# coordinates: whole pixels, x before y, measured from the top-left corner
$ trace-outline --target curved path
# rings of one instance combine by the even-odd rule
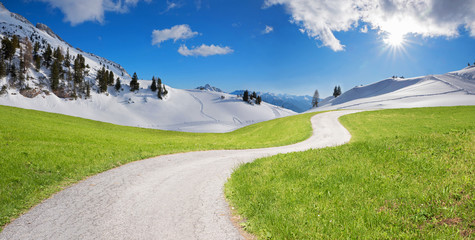
[[[337,120],[340,116],[357,111],[338,111],[319,114],[311,118],[314,131],[313,136],[303,142],[287,146],[262,149],[242,150],[225,150],[194,152],[161,156],[131,163],[91,177],[56,194],[6,226],[0,234],[0,239],[206,239],[243,239],[239,232],[230,221],[228,207],[223,195],[223,186],[233,169],[242,163],[252,161],[257,158],[283,153],[344,144],[350,140],[351,135]]]

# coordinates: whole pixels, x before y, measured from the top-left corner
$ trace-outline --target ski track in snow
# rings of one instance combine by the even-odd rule
[[[0,240],[31,239],[203,239],[209,240],[244,239],[231,222],[229,209],[223,195],[223,186],[233,169],[244,163],[252,161],[257,158],[279,154],[344,144],[350,140],[351,134],[339,123],[338,118],[343,115],[358,112],[353,110],[319,113],[310,120],[314,129],[312,137],[300,143],[287,146],[262,149],[238,150],[220,150],[195,152],[167,155],[130,163],[88,178],[54,195],[9,224],[0,234]]]
[[[187,93],[192,97],[199,103],[201,108],[200,109],[201,114],[205,117],[209,118],[215,121],[215,122],[219,122],[220,121],[216,119],[209,115],[204,112],[204,105],[202,101],[200,99],[190,92]]]

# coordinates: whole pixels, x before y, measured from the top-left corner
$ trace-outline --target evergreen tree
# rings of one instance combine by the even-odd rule
[[[58,60],[60,61],[58,62],[63,62],[64,58],[64,57],[61,50],[59,46],[55,49],[53,56]]]
[[[23,51],[21,47],[20,49],[20,53],[19,76],[20,86],[21,88],[25,80],[25,72],[26,70],[25,66],[25,62],[23,60]]]
[[[319,94],[318,90],[315,90],[312,101],[312,107],[317,107],[318,105],[319,98]]]
[[[24,66],[23,71],[27,72],[26,71],[28,67],[29,68],[33,59],[33,47],[31,43],[27,37],[25,37],[24,40],[25,45],[25,49],[23,54],[23,58]]]
[[[89,98],[90,98],[91,94],[90,96],[90,85],[88,82],[86,85],[86,97]]]
[[[85,61],[84,57],[80,54],[78,54],[74,61],[74,72],[73,79],[75,84],[79,84],[83,82],[85,77],[84,75]]]
[[[257,96],[256,100],[256,104],[260,105],[262,101],[262,100],[261,96]]]
[[[162,91],[161,86],[159,86],[157,91],[157,95],[158,99],[163,99],[162,96]]]
[[[4,59],[9,60],[10,66],[11,64],[11,62],[16,50],[12,41],[10,41],[8,37],[4,36],[4,37],[2,40],[2,52]]]
[[[157,87],[155,77],[152,78],[151,91],[155,92],[157,89]]]
[[[35,55],[38,54],[39,49],[40,47],[39,42],[35,42],[33,50]]]
[[[130,90],[133,91],[139,90],[139,86],[138,79],[136,72],[134,72],[132,79],[130,82]]]
[[[61,68],[60,61],[57,59],[56,58],[52,65],[51,70],[50,81],[51,79],[51,88],[53,91],[57,90],[59,85],[60,71],[60,66]]]
[[[34,55],[33,59],[36,71],[40,71],[41,65],[41,56],[39,55]]]
[[[113,70],[109,71],[108,84],[109,85],[111,86],[114,85],[114,75],[112,71]]]
[[[251,100],[254,99],[258,98],[257,97],[257,95],[255,91],[253,91],[253,93],[251,95]]]
[[[4,60],[3,58],[0,58],[0,78],[2,78],[6,76],[7,74],[7,72]]]
[[[249,100],[249,91],[247,90],[245,90],[243,94],[243,101],[248,102]]]
[[[168,94],[168,90],[166,89],[165,85],[161,85],[163,86],[162,95],[165,96]]]
[[[339,97],[342,93],[341,88],[338,84],[337,93],[338,91],[338,95]]]
[[[67,48],[67,52],[64,60],[64,66],[68,68],[68,70],[71,64],[70,59],[71,57],[69,52],[69,48]]]
[[[14,35],[12,38],[12,42],[15,49],[18,48],[20,48],[20,44],[19,37],[18,35]]]
[[[43,56],[44,62],[47,68],[49,68],[51,63],[52,55],[52,50],[50,45],[48,44],[44,53],[43,52]]]
[[[14,83],[18,80],[17,77],[18,77],[15,65],[13,65],[15,64],[11,65],[10,70],[10,81]]]
[[[121,88],[121,83],[119,77],[117,77],[115,87],[116,91],[119,91]]]
[[[336,85],[334,88],[333,95],[335,98],[338,96],[338,89]]]

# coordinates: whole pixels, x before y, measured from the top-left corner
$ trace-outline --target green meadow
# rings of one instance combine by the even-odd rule
[[[251,125],[229,133],[217,134],[208,134],[188,133],[121,126],[69,116],[4,106],[0,107],[0,228],[24,212],[61,189],[87,177],[130,162],[165,154],[216,149],[235,149],[258,148],[285,145],[301,141],[309,137],[312,132],[310,119],[315,113],[293,116]]]
[[[247,231],[262,239],[473,239],[475,235],[475,106],[386,110],[366,112],[343,116],[340,120],[349,130],[353,137],[349,144],[336,147],[274,156],[257,160],[243,165],[234,172],[224,188],[227,198],[244,220],[240,224]]]

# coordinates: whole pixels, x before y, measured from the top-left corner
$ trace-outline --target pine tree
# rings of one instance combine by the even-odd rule
[[[23,55],[24,69],[22,70],[26,72],[27,68],[29,68],[33,59],[33,47],[31,43],[27,37],[25,37],[24,40],[25,45],[25,49]]]
[[[4,37],[2,40],[2,52],[4,59],[9,60],[9,65],[11,65],[11,62],[16,50],[13,43],[9,39],[8,37],[4,36]]]
[[[318,105],[319,98],[319,94],[318,90],[315,90],[312,101],[312,107],[317,107]]]
[[[161,85],[163,86],[162,95],[165,96],[168,94],[168,90],[166,89],[165,85]]]
[[[58,62],[62,62],[64,59],[64,57],[61,50],[59,46],[55,49],[53,56],[58,60],[60,61]]]
[[[256,104],[260,105],[262,101],[262,100],[261,96],[257,96],[256,100]]]
[[[255,91],[253,91],[253,93],[251,95],[251,100],[254,99],[258,98],[257,97],[257,95]]]
[[[338,91],[338,95],[339,97],[342,93],[341,88],[338,84],[337,93]]]
[[[39,42],[35,42],[33,50],[35,55],[38,54],[39,49],[40,47]]]
[[[245,90],[243,94],[243,101],[248,102],[249,100],[249,91],[247,90]]]
[[[162,92],[162,84],[159,84],[157,87],[157,96],[159,99],[163,99]]]
[[[130,90],[133,91],[139,90],[139,86],[138,79],[136,72],[134,72],[132,79],[130,82]]]
[[[60,62],[57,58],[52,65],[51,70],[50,81],[51,79],[51,88],[53,91],[57,90],[59,85],[60,71]]]
[[[12,38],[12,42],[15,49],[18,48],[20,48],[20,44],[19,37],[18,35],[14,35]]]
[[[69,48],[67,48],[67,52],[64,60],[64,66],[68,68],[68,70],[71,64],[70,59],[71,57],[69,52]]]
[[[90,85],[88,82],[86,85],[86,97],[89,98],[90,98],[91,94],[90,96]]]
[[[83,82],[84,80],[84,75],[85,61],[84,57],[80,54],[78,54],[74,61],[74,67],[73,65],[74,71],[73,79],[75,84],[79,84]]]
[[[336,97],[334,98],[338,97],[338,89],[336,85],[334,88],[333,96]]]
[[[51,63],[52,55],[52,50],[50,45],[48,44],[44,53],[43,52],[43,56],[44,62],[47,68],[49,68]]]
[[[39,55],[34,55],[34,57],[33,58],[36,71],[38,71],[39,73],[41,66],[41,56]]]
[[[155,92],[157,89],[157,87],[155,77],[152,78],[151,91]]]
[[[117,77],[115,87],[116,91],[119,91],[121,88],[121,83],[119,77]]]
[[[4,58],[0,58],[0,78],[2,78],[6,76],[7,74],[5,63],[3,59]]]
[[[114,84],[114,75],[112,71],[113,70],[109,71],[108,84],[108,85],[113,86]]]

